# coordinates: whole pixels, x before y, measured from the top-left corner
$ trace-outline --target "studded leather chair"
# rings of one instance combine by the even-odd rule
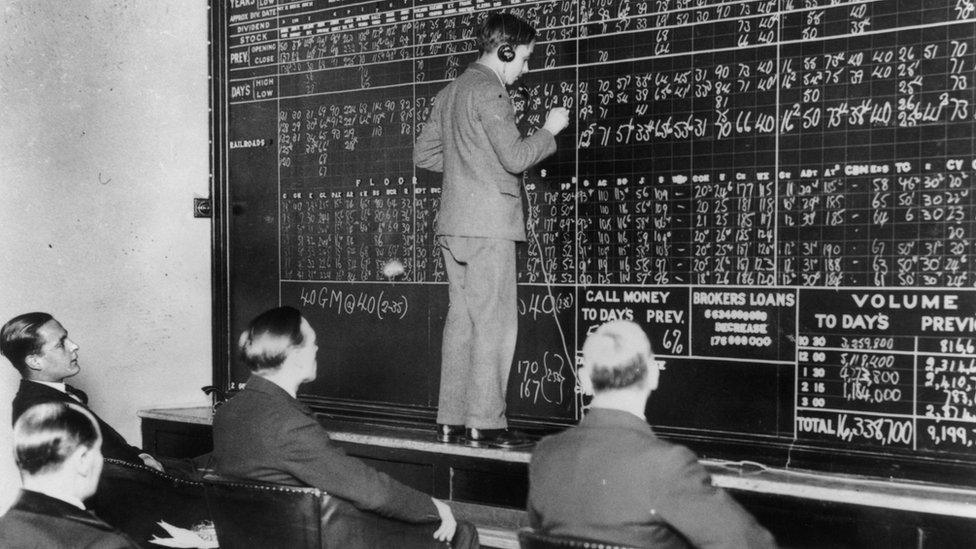
[[[197,524],[210,520],[202,483],[198,477],[194,479],[184,475],[160,472],[147,466],[106,457],[96,494],[86,501],[87,506],[106,522],[124,532],[144,547],[158,547],[147,541],[154,535],[169,537],[157,523],[163,521],[184,529],[190,529]]]
[[[575,537],[546,534],[529,528],[524,528],[518,531],[519,544],[521,549],[640,549],[635,547]]]
[[[221,549],[255,548],[253,547],[291,549],[395,547],[409,549],[445,548],[431,536],[438,524],[411,524],[360,510],[347,501],[327,494],[315,488],[287,486],[253,481],[238,481],[210,474],[204,477],[203,481],[207,500],[213,519]],[[460,548],[477,547],[477,532],[470,523],[460,521],[451,547]]]

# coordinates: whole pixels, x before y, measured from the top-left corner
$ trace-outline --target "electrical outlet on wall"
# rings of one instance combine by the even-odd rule
[[[193,214],[195,218],[210,218],[212,213],[212,206],[210,198],[205,198],[195,197],[193,204]]]

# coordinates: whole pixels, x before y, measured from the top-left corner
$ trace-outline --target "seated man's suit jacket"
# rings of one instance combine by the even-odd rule
[[[713,486],[710,477],[690,450],[658,439],[646,421],[630,413],[594,407],[577,427],[541,440],[533,453],[530,467],[529,520],[532,527],[547,533],[574,536],[621,544],[653,548],[716,547],[739,548],[776,547],[772,536],[722,490]]]
[[[61,500],[31,490],[22,490],[16,502],[0,520],[0,547],[7,549],[50,549],[66,548],[107,549],[130,549],[139,547],[133,540],[89,512]]]
[[[78,389],[68,388],[79,398],[81,402],[69,395],[49,386],[31,381],[22,379],[17,393],[13,401],[12,418],[14,422],[30,407],[37,404],[55,402],[65,402],[82,405],[87,409],[87,395]],[[104,457],[117,459],[142,465],[142,459],[138,456],[144,451],[128,444],[121,434],[106,423],[92,410],[88,409],[96,419],[101,432],[103,441],[101,450]]]
[[[409,522],[428,522],[440,520],[437,511],[428,495],[403,485],[346,453],[331,441],[326,431],[308,408],[277,385],[259,376],[252,375],[243,390],[217,409],[213,423],[214,448],[213,455],[217,472],[225,476],[298,486],[311,486],[349,501],[358,508]]]

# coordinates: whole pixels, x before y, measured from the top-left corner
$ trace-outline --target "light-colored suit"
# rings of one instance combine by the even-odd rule
[[[530,464],[529,520],[532,527],[548,533],[573,536],[633,546],[674,549],[690,547],[739,549],[776,547],[773,538],[755,519],[721,489],[713,486],[709,475],[689,449],[660,440],[643,419],[623,411],[595,408],[576,427],[539,441]]]
[[[506,428],[505,397],[517,333],[515,243],[526,239],[521,197],[520,174],[556,151],[554,136],[543,128],[524,138],[518,129],[509,95],[496,74],[486,66],[475,62],[458,78],[438,93],[428,120],[416,141],[414,161],[418,167],[444,173],[437,227],[438,242],[442,246],[449,283],[450,304],[444,330],[438,422],[485,429]]]

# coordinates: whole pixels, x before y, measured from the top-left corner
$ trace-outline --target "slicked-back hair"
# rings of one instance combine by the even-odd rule
[[[619,320],[605,323],[587,338],[582,348],[584,365],[588,366],[594,391],[626,388],[639,382],[648,376],[648,368],[658,366],[653,362],[653,356],[649,340],[643,330],[633,321]]]
[[[303,344],[305,338],[301,330],[302,316],[296,308],[283,306],[265,312],[254,318],[242,333],[239,340],[239,351],[242,362],[247,365],[252,372],[278,368],[285,361],[288,351]]]
[[[13,436],[16,463],[21,471],[32,476],[41,473],[58,471],[70,455],[80,447],[93,448],[101,438],[100,431],[93,417],[78,404],[58,402],[37,404],[27,409],[14,423]]]
[[[488,53],[504,43],[510,44],[513,48],[520,45],[530,45],[536,38],[536,29],[526,21],[512,14],[501,12],[497,12],[489,15],[479,29],[477,37],[477,45],[481,54]]]
[[[23,376],[27,369],[26,358],[33,354],[39,354],[44,343],[43,339],[38,333],[39,328],[44,324],[54,319],[52,315],[44,312],[31,312],[19,315],[10,320],[0,328],[0,351]]]

